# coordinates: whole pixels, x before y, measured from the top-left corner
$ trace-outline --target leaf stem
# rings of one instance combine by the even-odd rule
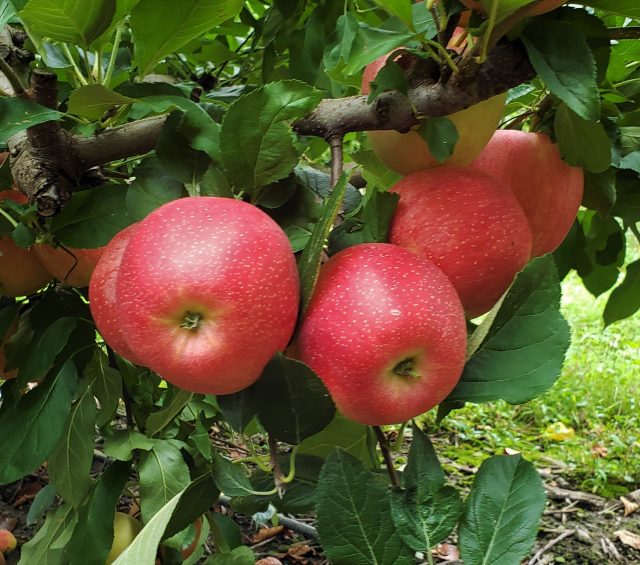
[[[267,473],[271,473],[271,467],[262,460],[262,455],[258,454],[253,443],[250,438],[246,438],[242,435],[242,439],[248,450],[251,456],[250,458],[247,458],[247,460],[252,460],[259,468],[261,470]]]
[[[25,93],[25,88],[17,74],[13,70],[7,62],[0,56],[0,70],[5,76],[9,82],[16,96],[23,96]]]
[[[65,55],[67,59],[70,63],[75,73],[77,78],[82,86],[87,86],[88,84],[87,80],[84,76],[76,62],[67,44],[62,42],[62,48]]]
[[[117,58],[117,54],[122,34],[122,23],[116,29],[114,38],[113,45],[108,65],[102,84],[108,88],[111,81],[112,77],[114,71]]]
[[[343,136],[333,136],[328,139],[331,151],[331,184],[332,188],[335,187],[343,171]]]
[[[0,208],[0,215],[1,215],[12,225],[14,229],[16,228],[18,224],[16,220],[5,211],[4,209]]]
[[[387,438],[380,426],[372,426],[378,441],[392,486],[395,487],[399,487],[399,478],[392,459]]]

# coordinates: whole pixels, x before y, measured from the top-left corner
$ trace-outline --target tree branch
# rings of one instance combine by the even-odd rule
[[[312,113],[294,124],[294,130],[301,135],[312,135],[326,138],[339,137],[351,131],[386,130],[408,131],[426,117],[441,117],[457,112],[510,89],[534,77],[535,73],[528,59],[523,46],[518,42],[503,42],[494,48],[484,64],[480,65],[471,60],[462,60],[460,74],[446,73],[428,61],[416,61],[408,77],[410,87],[406,96],[396,91],[383,92],[372,104],[367,104],[367,96],[355,96],[344,98],[323,100]]]
[[[398,487],[400,483],[397,472],[394,465],[392,457],[390,452],[387,438],[382,430],[380,426],[372,426],[379,444],[391,483],[393,487]]]

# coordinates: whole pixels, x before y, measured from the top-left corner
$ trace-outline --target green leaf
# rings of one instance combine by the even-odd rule
[[[182,496],[186,488],[179,492],[160,509],[155,514],[124,552],[113,562],[113,565],[154,565],[158,546],[160,542],[173,513],[178,505]]]
[[[412,32],[402,31],[396,31],[371,27],[364,23],[359,23],[357,34],[353,43],[351,51],[344,70],[344,74],[348,75],[352,75],[359,72],[364,67],[378,58],[392,51],[396,48],[405,45],[413,36]]]
[[[106,455],[118,460],[125,461],[132,459],[134,450],[139,449],[145,451],[150,451],[156,445],[155,441],[149,438],[145,435],[135,430],[126,429],[117,431],[111,436],[105,438],[103,450]]]
[[[235,548],[229,553],[217,553],[211,556],[205,563],[205,565],[254,565],[256,561],[256,556],[250,548],[245,546],[242,546]]]
[[[151,72],[157,63],[189,42],[223,22],[238,15],[242,7],[242,0],[182,0],[178,2],[171,0],[141,0],[132,11],[130,24],[133,36],[134,50],[134,62],[138,69],[138,75],[143,77]]]
[[[599,97],[596,81],[596,67],[594,58],[584,36],[580,31],[570,24],[544,19],[544,21],[534,18],[526,28],[522,37],[532,65],[549,90],[564,102],[577,114],[585,120],[597,120],[600,115]]]
[[[321,258],[330,232],[335,222],[342,205],[347,185],[347,176],[343,173],[333,190],[330,197],[325,202],[321,217],[315,226],[311,236],[300,258],[298,266],[300,274],[302,303],[303,312],[308,305],[315,287],[320,268]]]
[[[113,462],[100,477],[92,491],[88,502],[80,509],[78,524],[73,533],[73,537],[66,547],[66,555],[70,565],[83,565],[90,563],[101,564],[105,562],[114,540],[114,523],[116,506],[129,477],[131,467],[129,463]],[[87,559],[91,555],[91,562]]]
[[[127,187],[122,185],[107,185],[99,189],[76,192],[60,214],[54,217],[51,224],[52,232],[66,245],[77,248],[96,248],[106,245],[114,235],[132,223],[132,219],[127,214],[126,198],[127,194]]]
[[[122,378],[119,371],[109,366],[107,356],[98,348],[88,365],[83,372],[83,377],[93,382],[93,394],[99,402],[100,406],[97,414],[96,425],[102,426],[109,422],[113,416],[117,408],[120,397],[122,393]]]
[[[299,165],[294,168],[294,175],[298,182],[324,200],[331,194],[332,190],[331,179],[329,174],[311,167]],[[358,208],[362,200],[360,192],[353,185],[348,184],[346,190],[344,201],[344,212],[349,213]]]
[[[52,483],[48,483],[45,487],[38,491],[31,504],[27,515],[26,522],[27,526],[29,527],[41,521],[45,514],[55,501],[56,495],[56,490]]]
[[[73,114],[93,120],[99,120],[111,107],[132,104],[135,100],[112,91],[99,84],[91,84],[77,89],[70,95],[68,106],[69,113]]]
[[[16,14],[16,10],[13,5],[9,2],[5,1],[1,7],[0,5],[0,26],[5,26]]]
[[[140,479],[141,513],[145,524],[179,492],[189,485],[190,481],[189,470],[179,447],[167,440],[158,440],[153,448],[142,456],[138,468]]]
[[[615,204],[617,196],[616,191],[616,174],[614,169],[610,168],[601,173],[594,173],[586,172],[584,176],[584,187],[583,206],[597,211],[603,217],[608,216]]]
[[[559,376],[570,341],[569,326],[560,312],[560,287],[554,262],[552,256],[547,255],[535,259],[517,276],[482,343],[466,364],[461,380],[447,399],[448,402],[483,402],[501,399],[513,404],[522,403],[537,397],[549,388]]]
[[[230,497],[253,495],[254,489],[240,466],[234,464],[230,461],[221,456],[218,452],[215,451],[212,462],[212,467],[214,479],[221,492]]]
[[[407,463],[402,477],[403,485],[406,489],[412,490],[416,490],[418,501],[425,500],[434,494],[444,486],[445,481],[445,477],[432,444],[426,434],[414,423],[412,427],[413,435]]]
[[[388,241],[388,233],[399,198],[398,194],[387,192],[381,192],[370,186],[367,195],[367,199],[363,207],[354,215],[347,218],[332,230],[329,239],[329,254],[332,255],[347,247],[364,243],[383,242]]]
[[[606,304],[603,315],[605,327],[610,325],[615,322],[629,317],[640,309],[640,261],[636,261],[626,266],[626,274],[624,279],[621,284],[614,288]]]
[[[20,547],[20,565],[68,565],[66,558],[66,545],[70,540],[77,524],[79,516],[76,510],[70,505],[64,504],[48,514],[44,524],[29,541]]]
[[[539,523],[545,504],[545,492],[541,479],[532,464],[523,459],[519,454],[515,456],[495,456],[484,461],[475,477],[471,492],[468,498],[463,519],[459,527],[459,540],[458,545],[462,558],[467,565],[510,565],[520,562],[529,552],[535,541]]]
[[[415,491],[395,491],[391,493],[391,511],[393,522],[401,538],[412,550],[426,553],[449,536],[457,524],[463,511],[463,504],[459,493],[452,487],[444,486],[425,499],[420,499]]]
[[[320,475],[317,491],[317,527],[327,557],[337,565],[384,565],[392,563],[396,565],[411,564],[415,563],[413,553],[403,542],[393,525],[391,517],[389,494],[383,480],[372,472],[366,469],[361,462],[345,452],[336,450],[325,462]]]
[[[253,386],[232,394],[216,396],[218,405],[222,412],[224,417],[237,431],[242,433],[246,427],[253,419],[257,415],[258,402],[255,396],[255,388]]]
[[[141,220],[154,210],[169,201],[174,200],[184,195],[184,187],[180,182],[160,169],[157,158],[145,159],[142,164],[135,168],[133,174],[136,178],[131,184],[126,196],[126,205],[128,214],[132,220]]]
[[[455,124],[449,119],[445,117],[439,117],[435,118],[427,118],[420,127],[416,130],[421,137],[428,143],[430,153],[441,163],[448,159],[453,154],[456,145],[459,139],[459,135]]]
[[[406,95],[408,90],[408,85],[407,78],[403,69],[395,61],[388,59],[385,64],[378,72],[373,81],[370,82],[370,91],[367,99],[368,103],[373,102],[378,95],[385,91],[396,90]]]
[[[198,517],[203,515],[219,498],[220,492],[215,483],[211,473],[206,473],[193,481],[185,490],[171,518],[163,535],[164,539],[170,537],[186,528]]]
[[[79,399],[74,403],[67,419],[65,429],[58,443],[48,458],[48,468],[50,479],[63,499],[76,508],[80,506],[89,490],[91,483],[90,471],[92,462],[95,439],[96,406],[92,391],[91,381],[84,379],[84,389]]]
[[[560,104],[557,109],[554,124],[554,131],[561,154],[569,165],[584,167],[587,171],[596,173],[605,171],[611,163],[611,143],[602,124],[598,122],[584,120],[574,113],[564,104]]]
[[[31,348],[31,353],[21,367],[19,374],[19,382],[40,381],[52,367],[58,355],[63,349],[67,343],[71,334],[76,327],[78,319],[70,317],[63,317],[56,320],[43,332],[38,340]]]
[[[29,0],[25,8],[20,12],[20,16],[29,27],[30,32],[57,41],[80,45],[85,49],[109,27],[115,12],[116,0]]]
[[[320,92],[301,82],[288,80],[268,84],[242,96],[232,103],[223,120],[220,135],[220,144],[223,162],[229,179],[237,188],[251,194],[259,187],[276,181],[288,175],[297,163],[302,153],[301,143],[291,130],[290,123],[306,114],[317,105],[322,96]]]
[[[636,0],[588,0],[581,3],[598,9],[607,12],[636,19],[640,19],[640,6]]]
[[[69,411],[77,382],[77,374],[73,361],[67,361],[56,375],[52,375],[33,390],[24,395],[17,404],[11,405],[0,414],[0,470],[0,484],[10,483],[35,470],[52,451],[62,434]]]
[[[256,396],[260,401],[257,406],[259,420],[266,431],[277,440],[294,445],[326,428],[335,415],[335,406],[325,386],[313,371],[303,363],[277,354],[266,366],[256,386]]]
[[[410,0],[375,0],[376,3],[391,14],[396,16],[404,22],[409,28],[413,28],[412,17],[412,4]]]
[[[369,150],[360,150],[352,154],[352,158],[363,167],[362,175],[364,179],[368,183],[381,190],[387,190],[402,178],[399,174],[391,170],[380,161],[373,151]]]
[[[166,398],[162,408],[156,412],[150,414],[146,421],[146,432],[148,436],[153,436],[157,434],[169,424],[181,412],[184,407],[192,398],[194,393],[169,385]]]
[[[325,429],[303,441],[299,446],[298,452],[316,456],[322,458],[328,457],[337,447],[354,456],[367,465],[371,467],[371,459],[369,447],[369,427],[348,419],[337,413],[333,421]]]
[[[10,97],[12,98],[0,98],[0,140],[5,143],[12,136],[32,126],[46,122],[59,120],[63,114],[55,110],[50,109],[31,101],[20,98]]]

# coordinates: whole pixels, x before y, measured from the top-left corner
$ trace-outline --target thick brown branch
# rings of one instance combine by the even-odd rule
[[[121,126],[104,130],[89,138],[77,138],[74,142],[77,155],[80,162],[85,169],[133,156],[145,154],[154,149],[159,134],[166,120],[167,115],[160,115],[129,123]]]
[[[407,97],[396,91],[383,92],[372,104],[368,104],[366,95],[337,99],[326,99],[308,116],[296,122],[293,127],[299,134],[323,137],[327,139],[354,131],[380,130],[389,129],[406,132],[419,123],[422,117],[440,117],[454,113],[503,92],[534,77],[535,73],[521,44],[516,42],[510,43],[504,42],[495,47],[484,64],[476,65],[472,60],[464,61],[460,74],[441,77],[419,75],[426,68],[432,72],[433,66],[417,65],[409,76],[410,87]]]
[[[630,27],[610,28],[609,31],[609,35],[610,39],[615,40],[636,39],[640,38],[640,26],[628,26]]]

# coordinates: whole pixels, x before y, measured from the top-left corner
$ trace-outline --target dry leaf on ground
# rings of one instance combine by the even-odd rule
[[[262,528],[252,537],[252,543],[259,543],[263,541],[277,536],[281,534],[284,530],[284,526],[274,526],[276,527]]]
[[[635,549],[640,550],[640,535],[634,533],[627,530],[618,530],[613,534],[624,544]]]

